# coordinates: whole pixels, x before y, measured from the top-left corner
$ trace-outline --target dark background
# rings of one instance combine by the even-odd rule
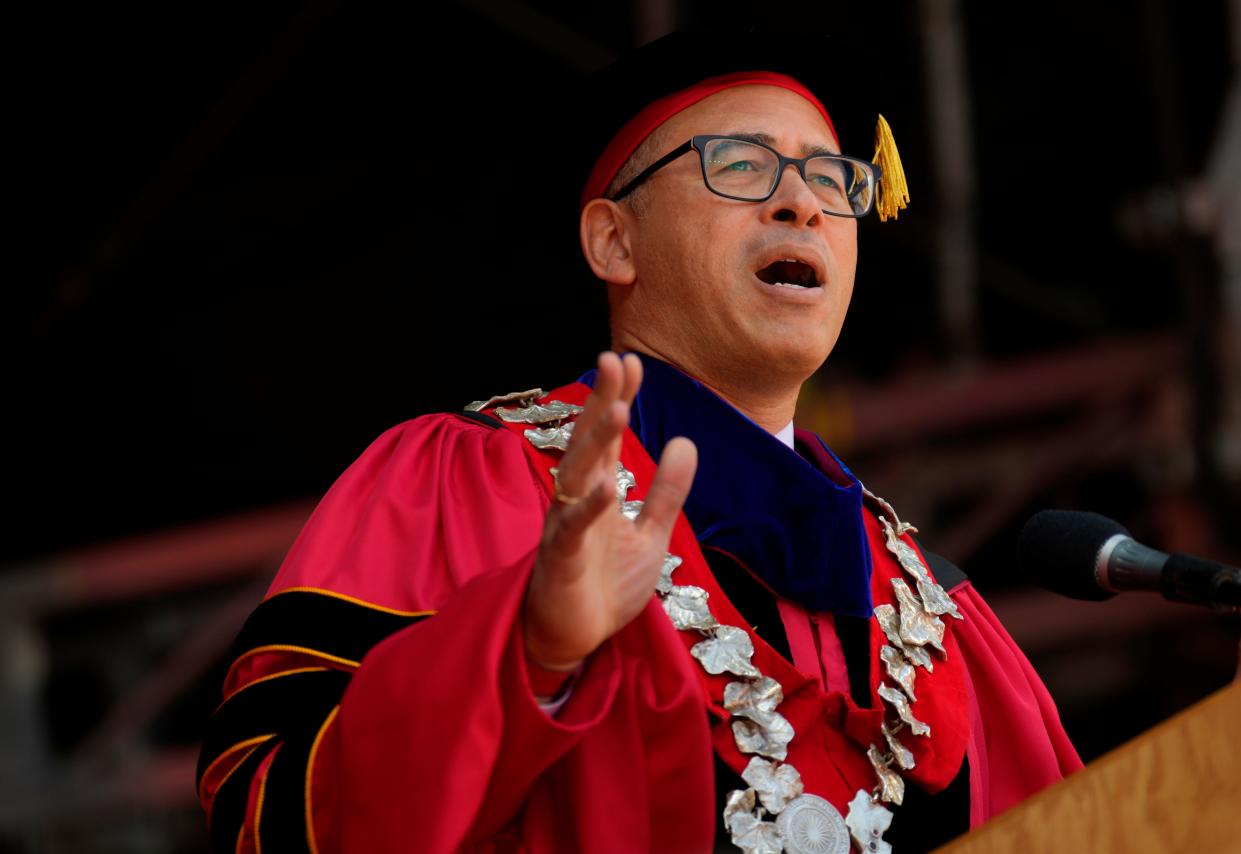
[[[9,83],[13,260],[5,336],[9,509],[2,581],[16,610],[3,673],[34,667],[8,708],[34,735],[10,737],[39,773],[8,781],[9,790],[81,807],[0,815],[0,850],[200,850],[192,796],[91,802],[65,776],[93,728],[218,609],[274,570],[275,556],[190,581],[95,598],[44,596],[38,609],[20,610],[21,594],[103,549],[141,549],[187,524],[257,518],[270,507],[307,507],[376,434],[402,420],[508,390],[572,381],[607,342],[604,298],[577,254],[575,190],[558,167],[558,152],[574,146],[572,88],[589,69],[671,27],[773,22],[857,41],[887,81],[882,105],[901,148],[914,202],[896,223],[864,222],[854,304],[838,349],[810,386],[799,420],[821,429],[867,483],[916,515],[929,546],[962,563],[1042,669],[1084,756],[1094,757],[1226,682],[1236,661],[1236,619],[1157,603],[1062,607],[1017,585],[1011,555],[1021,520],[1043,505],[1094,509],[1119,518],[1150,544],[1238,563],[1237,508],[1235,317],[1226,310],[1225,197],[1205,177],[1225,144],[1223,114],[1235,64],[1235,2],[854,3],[470,3],[407,6],[341,3],[59,7],[19,23],[12,35],[23,44]],[[1073,396],[966,420],[952,429],[921,429],[901,394],[932,399],[1004,371],[1058,364],[1043,389],[1085,374],[1071,359],[1112,346],[1173,354],[1112,397]],[[200,672],[151,712],[150,725],[92,756],[97,780],[152,779],[146,761],[163,749],[191,750],[217,697],[222,653],[206,652]],[[1134,434],[1117,452],[1085,452],[987,517],[993,491],[1029,475],[1041,436],[1088,436],[1110,415]],[[962,122],[936,107],[934,59],[945,46],[933,20],[952,22],[967,114]],[[943,228],[956,221],[967,235],[969,312],[944,309]],[[968,146],[970,192],[937,169],[952,153],[934,139],[945,121]],[[495,152],[531,157],[528,180],[512,182]],[[870,434],[861,429],[866,411],[912,427]],[[108,831],[87,840],[69,829],[84,815]]]

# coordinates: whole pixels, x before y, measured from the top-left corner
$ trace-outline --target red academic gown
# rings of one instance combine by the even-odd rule
[[[244,629],[199,761],[199,793],[217,849],[243,851],[669,851],[710,851],[716,810],[705,677],[654,597],[642,614],[591,655],[555,718],[540,710],[530,690],[521,643],[520,610],[548,502],[546,470],[533,463],[521,434],[442,413],[410,421],[385,432],[332,486],[291,549],[267,596]],[[952,628],[964,671],[972,826],[1081,766],[1041,680],[980,597],[967,583],[950,592],[966,619]],[[796,660],[807,615],[792,603],[780,602]],[[630,433],[622,457],[643,483],[654,467]],[[697,566],[693,533],[682,516],[670,549]]]

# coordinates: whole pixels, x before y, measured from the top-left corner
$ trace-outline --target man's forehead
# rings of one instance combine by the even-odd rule
[[[817,106],[795,92],[780,87],[764,85],[744,85],[715,93],[669,118],[660,129],[660,135],[675,137],[703,134],[718,134],[745,138],[777,148],[801,149],[805,154],[822,153],[840,153],[833,133]]]

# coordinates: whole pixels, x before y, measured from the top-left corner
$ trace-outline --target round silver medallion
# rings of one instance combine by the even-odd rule
[[[775,820],[784,841],[785,851],[789,854],[848,854],[851,848],[849,832],[841,815],[833,805],[821,797],[811,794],[802,794],[790,802]]]

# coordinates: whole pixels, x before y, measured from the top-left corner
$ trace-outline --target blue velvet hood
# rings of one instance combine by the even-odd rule
[[[798,430],[798,440],[813,463],[791,449],[696,380],[654,357],[640,354],[645,376],[631,413],[631,428],[656,462],[669,438],[686,435],[698,446],[698,472],[684,510],[702,546],[720,549],[735,556],[778,594],[809,609],[869,618],[871,558],[862,516],[863,486],[816,435]],[[594,370],[579,380],[593,387]]]

